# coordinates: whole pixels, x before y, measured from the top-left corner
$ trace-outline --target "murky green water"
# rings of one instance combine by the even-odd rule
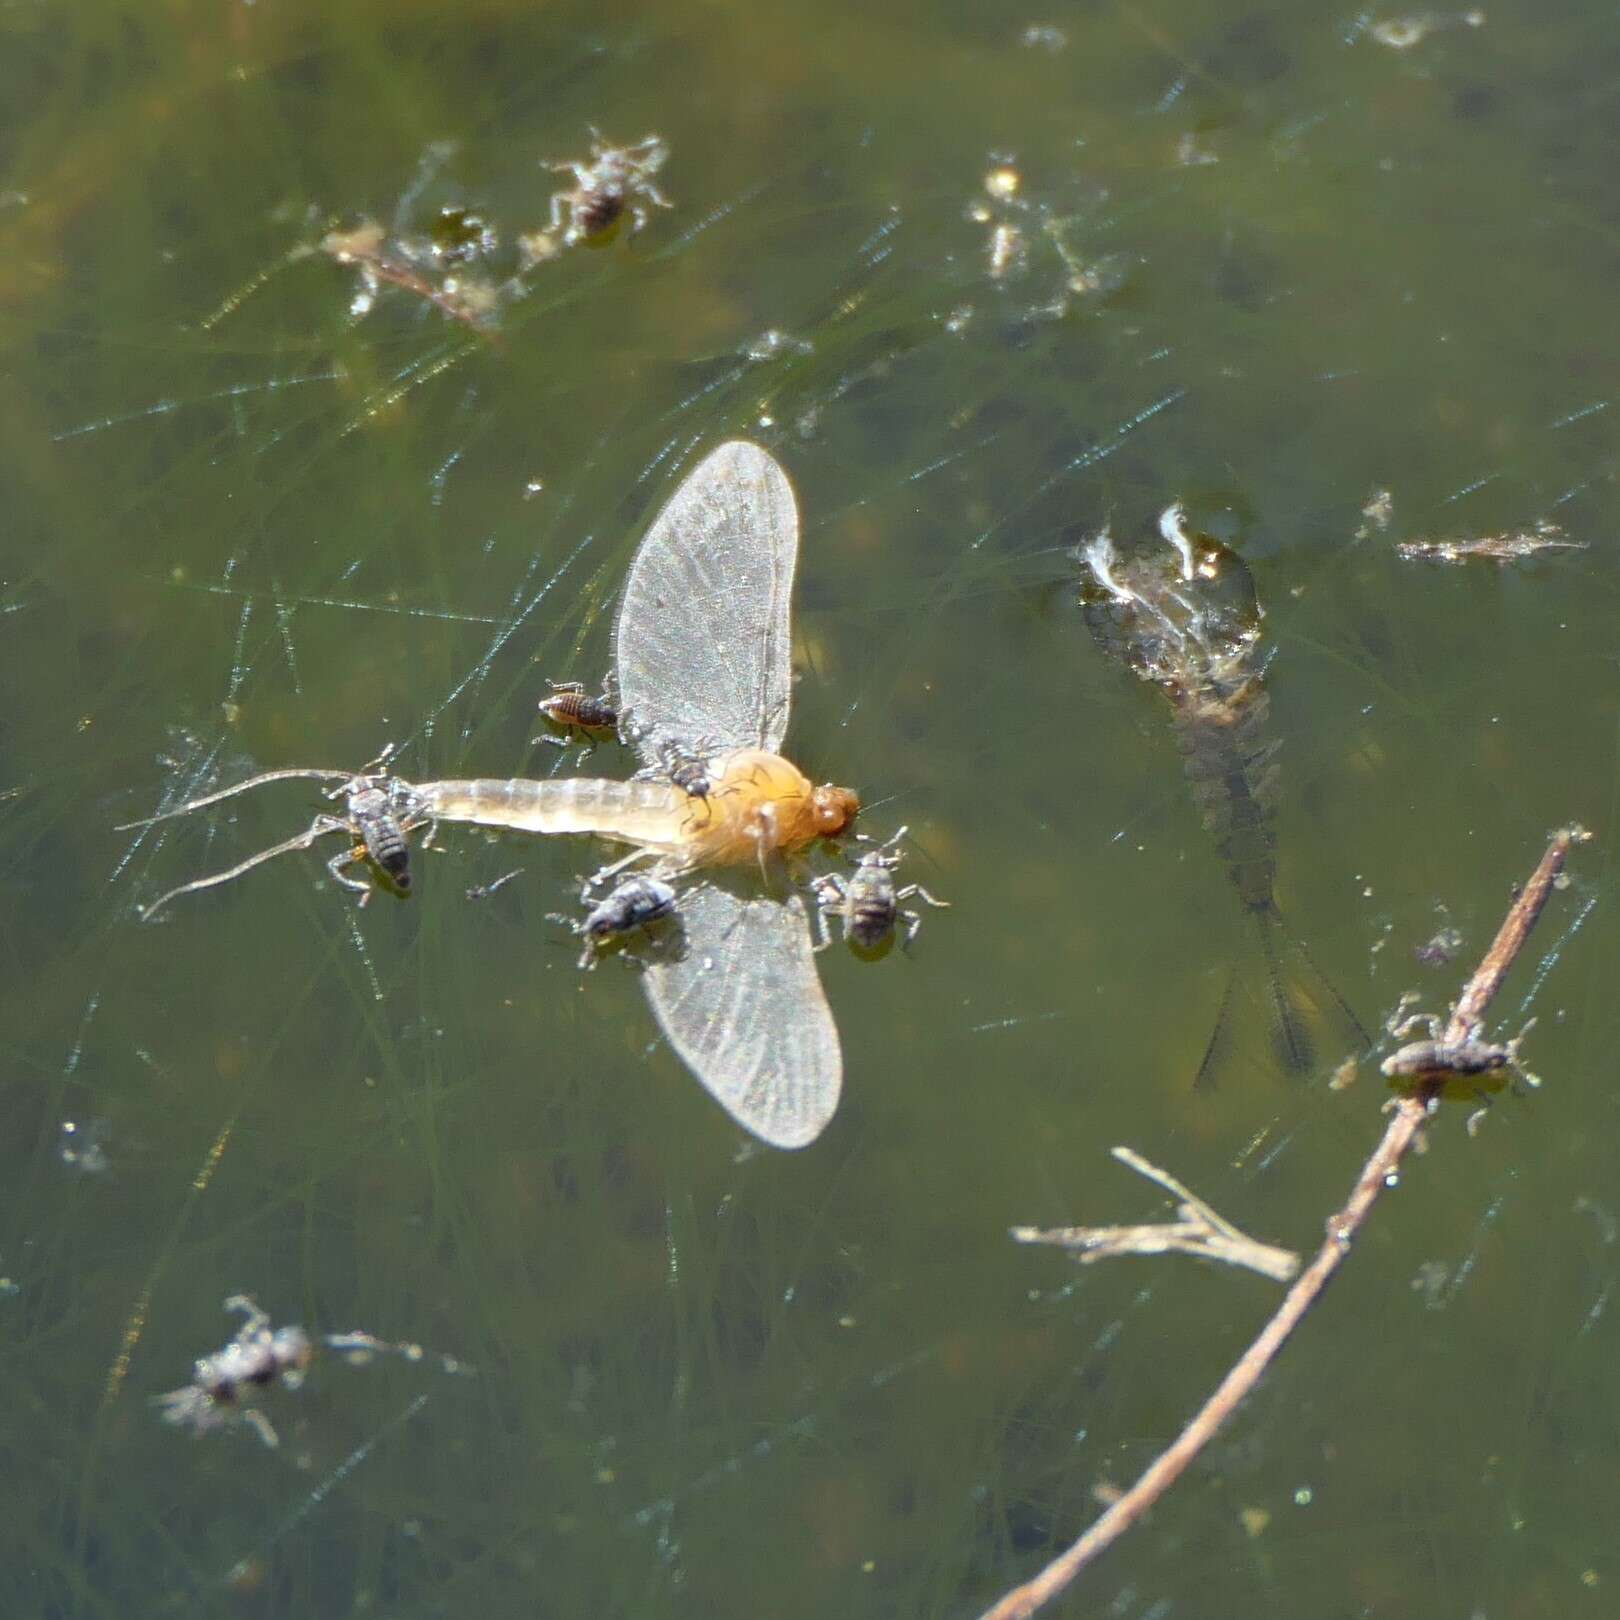
[[[1105,522],[1131,537],[1177,496],[1242,551],[1266,604],[1279,761],[1279,902],[1370,1028],[1409,986],[1443,1007],[1556,822],[1579,817],[1598,833],[1496,1010],[1548,1084],[1466,1137],[1452,1109],[1260,1393],[1158,1512],[1075,1589],[1065,1615],[1555,1616],[1612,1613],[1617,1464],[1613,856],[1618,771],[1613,302],[1620,261],[1620,37],[1610,8],[1513,4],[1393,50],[1346,7],[895,8],[138,5],[0,7],[0,889],[5,1121],[0,1222],[0,1607],[6,1615],[968,1616],[1074,1536],[1177,1430],[1271,1309],[1270,1284],[1169,1259],[1089,1269],[1008,1243],[1008,1224],[1150,1220],[1164,1204],[1106,1157],[1127,1141],[1264,1237],[1311,1247],[1381,1127],[1372,1066],[1348,1093],[1281,1076],[1253,1004],[1250,936],[1185,786],[1161,699],[1101,656],[1077,614],[1070,546]],[[761,438],[791,469],[805,513],[793,754],[868,796],[870,830],[914,829],[908,873],[948,899],[909,958],[821,960],[847,1049],[846,1103],[822,1141],[796,1156],[753,1150],[658,1043],[632,971],[612,963],[582,981],[556,911],[590,851],[455,829],[420,863],[416,898],[357,909],[299,854],[140,926],[137,904],[299,829],[317,801],[295,784],[145,837],[112,827],[257,768],[359,764],[392,738],[410,777],[543,773],[534,703],[548,678],[602,673],[612,600],[642,526],[698,452],[737,433]],[[492,340],[390,286],[354,321],[355,271],[294,249],[363,214],[419,230],[450,204],[532,230],[587,127],[668,140],[667,211],[633,239],[538,266]],[[265,1403],[282,1445],[163,1426],[149,1404],[231,1331],[219,1301],[245,1290],[284,1322],[414,1341],[478,1368],[327,1362]],[[1394,539],[1522,528],[1541,517],[1590,545],[1501,570],[1399,563]],[[1190,1089],[1233,961],[1240,977],[1231,1049],[1213,1089]],[[1450,968],[1411,954],[1449,920],[1467,941]],[[1393,493],[1393,527],[1355,538],[1377,490]],[[464,891],[521,865],[522,876],[477,904]],[[998,164],[1022,176],[1014,199],[983,189]]]

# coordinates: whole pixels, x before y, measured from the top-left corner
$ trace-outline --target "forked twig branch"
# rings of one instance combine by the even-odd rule
[[[1175,1252],[1245,1267],[1280,1282],[1288,1281],[1299,1270],[1299,1257],[1294,1252],[1259,1242],[1232,1225],[1182,1183],[1129,1148],[1117,1145],[1111,1152],[1116,1159],[1161,1186],[1180,1200],[1175,1221],[1122,1226],[1053,1228],[1013,1227],[1010,1234],[1017,1242],[1055,1246],[1069,1250],[1081,1265],[1124,1255],[1152,1255]]]
[[[1338,1268],[1382,1191],[1395,1183],[1401,1163],[1417,1143],[1444,1081],[1421,1082],[1394,1103],[1386,1132],[1361,1171],[1345,1204],[1326,1221],[1326,1239],[1311,1264],[1298,1278],[1271,1319],[1178,1437],[1081,1537],[1029,1581],[1007,1592],[980,1620],[1025,1620],[1067,1589],[1080,1572],[1124,1534],[1161,1498],[1255,1388],[1270,1364]],[[1476,1028],[1536,922],[1572,846],[1590,836],[1577,825],[1556,831],[1535,871],[1510,908],[1490,948],[1462,992],[1446,1026],[1444,1039],[1460,1043]]]

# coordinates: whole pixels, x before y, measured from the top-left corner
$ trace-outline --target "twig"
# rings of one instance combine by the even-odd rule
[[[1155,1166],[1128,1147],[1115,1146],[1112,1156],[1181,1199],[1175,1221],[1126,1226],[1052,1228],[1013,1227],[1010,1234],[1017,1242],[1057,1246],[1070,1250],[1081,1265],[1124,1255],[1150,1255],[1178,1252],[1252,1269],[1281,1283],[1292,1278],[1299,1268],[1299,1257],[1291,1251],[1258,1242],[1225,1220],[1215,1210],[1167,1172]]]
[[[980,1620],[1025,1620],[1068,1588],[1078,1574],[1140,1519],[1170,1487],[1254,1389],[1271,1362],[1339,1266],[1381,1192],[1395,1183],[1400,1165],[1419,1137],[1442,1088],[1439,1082],[1421,1084],[1394,1103],[1386,1133],[1363,1168],[1344,1206],[1326,1221],[1326,1241],[1252,1344],[1177,1438],[1080,1538],[1029,1581],[1011,1590],[983,1614]],[[1535,924],[1572,845],[1591,836],[1576,825],[1558,830],[1522,892],[1516,897],[1489,950],[1463,991],[1446,1027],[1446,1039],[1460,1040],[1478,1023]]]

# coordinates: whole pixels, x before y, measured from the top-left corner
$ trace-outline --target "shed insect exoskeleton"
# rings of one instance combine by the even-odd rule
[[[220,1350],[195,1362],[192,1383],[155,1398],[164,1422],[191,1427],[198,1435],[239,1422],[249,1424],[267,1446],[279,1445],[277,1434],[264,1414],[245,1402],[254,1390],[264,1388],[280,1379],[288,1388],[296,1388],[314,1356],[314,1344],[304,1329],[295,1326],[272,1330],[269,1316],[247,1295],[234,1295],[225,1301],[225,1310],[242,1313],[245,1319],[235,1336]]]
[[[833,872],[817,878],[813,885],[822,924],[822,936],[818,950],[831,942],[824,923],[829,914],[840,918],[845,938],[867,952],[880,947],[893,933],[898,921],[904,923],[904,945],[909,945],[921,927],[920,913],[903,907],[902,902],[916,896],[935,908],[948,909],[949,903],[938,900],[918,883],[897,888],[892,873],[903,857],[894,848],[906,835],[909,829],[903,826],[889,840],[861,857],[854,872],[847,879]]]
[[[582,902],[591,906],[583,920],[576,921],[560,914],[552,914],[552,919],[566,924],[585,942],[578,966],[584,970],[591,970],[604,950],[634,931],[672,916],[676,909],[676,892],[673,886],[659,878],[638,874],[622,880],[604,898],[592,904],[590,891],[593,884],[588,882],[582,892]]]
[[[648,222],[647,203],[667,209],[674,206],[659,192],[652,179],[668,158],[668,148],[657,134],[625,148],[606,143],[593,128],[590,161],[569,160],[545,163],[545,167],[574,176],[575,187],[551,195],[549,229],[554,234],[561,230],[563,246],[604,239],[628,210],[636,232]]]
[[[252,1403],[256,1393],[278,1383],[289,1391],[299,1388],[320,1347],[339,1353],[351,1365],[362,1365],[380,1354],[397,1355],[412,1363],[435,1362],[446,1374],[467,1375],[473,1370],[452,1356],[431,1355],[414,1343],[386,1341],[364,1331],[314,1335],[295,1325],[272,1329],[270,1316],[249,1295],[235,1293],[225,1301],[225,1311],[242,1313],[244,1320],[234,1336],[219,1350],[194,1362],[192,1381],[185,1386],[153,1398],[164,1422],[191,1428],[198,1436],[241,1424],[251,1427],[265,1445],[274,1448],[280,1441],[268,1417]]]

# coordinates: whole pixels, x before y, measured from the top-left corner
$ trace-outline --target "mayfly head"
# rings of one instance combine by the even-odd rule
[[[811,797],[812,810],[818,834],[823,837],[836,837],[851,826],[860,810],[860,797],[854,790],[831,784],[823,784],[814,788]]]

